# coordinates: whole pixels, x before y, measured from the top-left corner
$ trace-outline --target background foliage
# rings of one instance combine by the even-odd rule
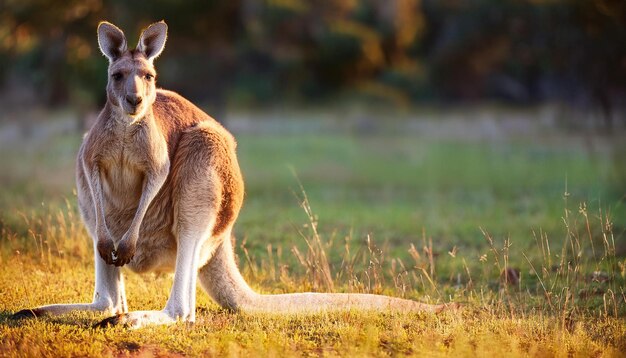
[[[55,105],[71,102],[91,107],[104,101],[105,61],[100,57],[95,34],[98,22],[107,19],[124,29],[131,45],[135,45],[140,29],[154,21],[165,19],[170,26],[170,39],[165,53],[159,61],[160,84],[219,109],[230,104],[260,106],[286,101],[304,103],[340,98],[402,106],[429,101],[448,102],[453,101],[498,100],[516,104],[528,104],[549,100],[565,101],[585,107],[600,106],[610,125],[612,109],[622,105],[626,83],[626,25],[626,2],[611,0],[475,0],[471,1],[397,0],[327,0],[317,1],[295,0],[173,1],[31,0],[4,0],[0,6],[0,87],[5,91],[4,104],[40,101]]]

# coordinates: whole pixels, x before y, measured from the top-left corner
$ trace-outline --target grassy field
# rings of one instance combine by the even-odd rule
[[[150,327],[134,331],[117,328],[103,330],[90,328],[103,316],[87,313],[17,322],[8,319],[13,311],[43,304],[90,300],[93,288],[92,255],[88,238],[77,215],[72,163],[80,141],[80,134],[61,134],[8,146],[0,144],[0,230],[0,356],[239,355],[393,355],[622,356],[626,350],[626,176],[625,147],[616,137],[600,137],[573,133],[486,140],[457,140],[397,132],[357,135],[344,131],[298,134],[238,134],[240,163],[246,180],[246,201],[236,228],[240,266],[253,288],[268,293],[307,291],[364,292],[381,293],[429,302],[463,302],[462,311],[437,315],[361,312],[356,311],[283,317],[223,311],[198,291],[198,321],[194,326]],[[128,272],[126,284],[130,309],[160,309],[166,301],[171,283],[170,275],[138,275]]]

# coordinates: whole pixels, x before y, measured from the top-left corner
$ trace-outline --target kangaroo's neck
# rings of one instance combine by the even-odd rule
[[[109,101],[107,101],[100,116],[104,123],[105,128],[118,132],[122,132],[129,128],[140,126],[148,126],[156,128],[157,124],[155,118],[153,106],[149,106],[140,116],[132,116],[126,113],[119,107]]]

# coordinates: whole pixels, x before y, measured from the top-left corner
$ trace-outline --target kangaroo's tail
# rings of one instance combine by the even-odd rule
[[[242,277],[235,263],[231,240],[224,240],[208,263],[200,269],[199,274],[201,285],[214,300],[223,307],[238,310],[257,312],[290,313],[326,311],[352,309],[408,311],[439,312],[457,305],[451,304],[431,305],[409,300],[380,295],[351,293],[300,293],[269,295],[259,294],[253,291]]]

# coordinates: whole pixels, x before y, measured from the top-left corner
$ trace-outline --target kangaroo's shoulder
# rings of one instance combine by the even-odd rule
[[[181,132],[191,127],[196,126],[201,123],[209,126],[222,127],[218,122],[190,101],[173,91],[162,89],[157,89],[156,94],[156,99],[153,106],[153,112],[155,117],[161,128],[166,128],[168,132]]]
[[[161,127],[168,135],[170,144],[178,141],[178,137],[184,133],[189,133],[190,137],[201,136],[212,146],[218,145],[227,148],[234,148],[236,145],[234,138],[221,124],[184,97],[175,92],[158,88],[156,95],[156,100],[154,104],[154,114]]]
[[[156,94],[156,99],[154,105],[155,116],[170,120],[184,119],[196,122],[211,120],[213,119],[191,102],[182,96],[175,92],[163,89],[157,89]]]

